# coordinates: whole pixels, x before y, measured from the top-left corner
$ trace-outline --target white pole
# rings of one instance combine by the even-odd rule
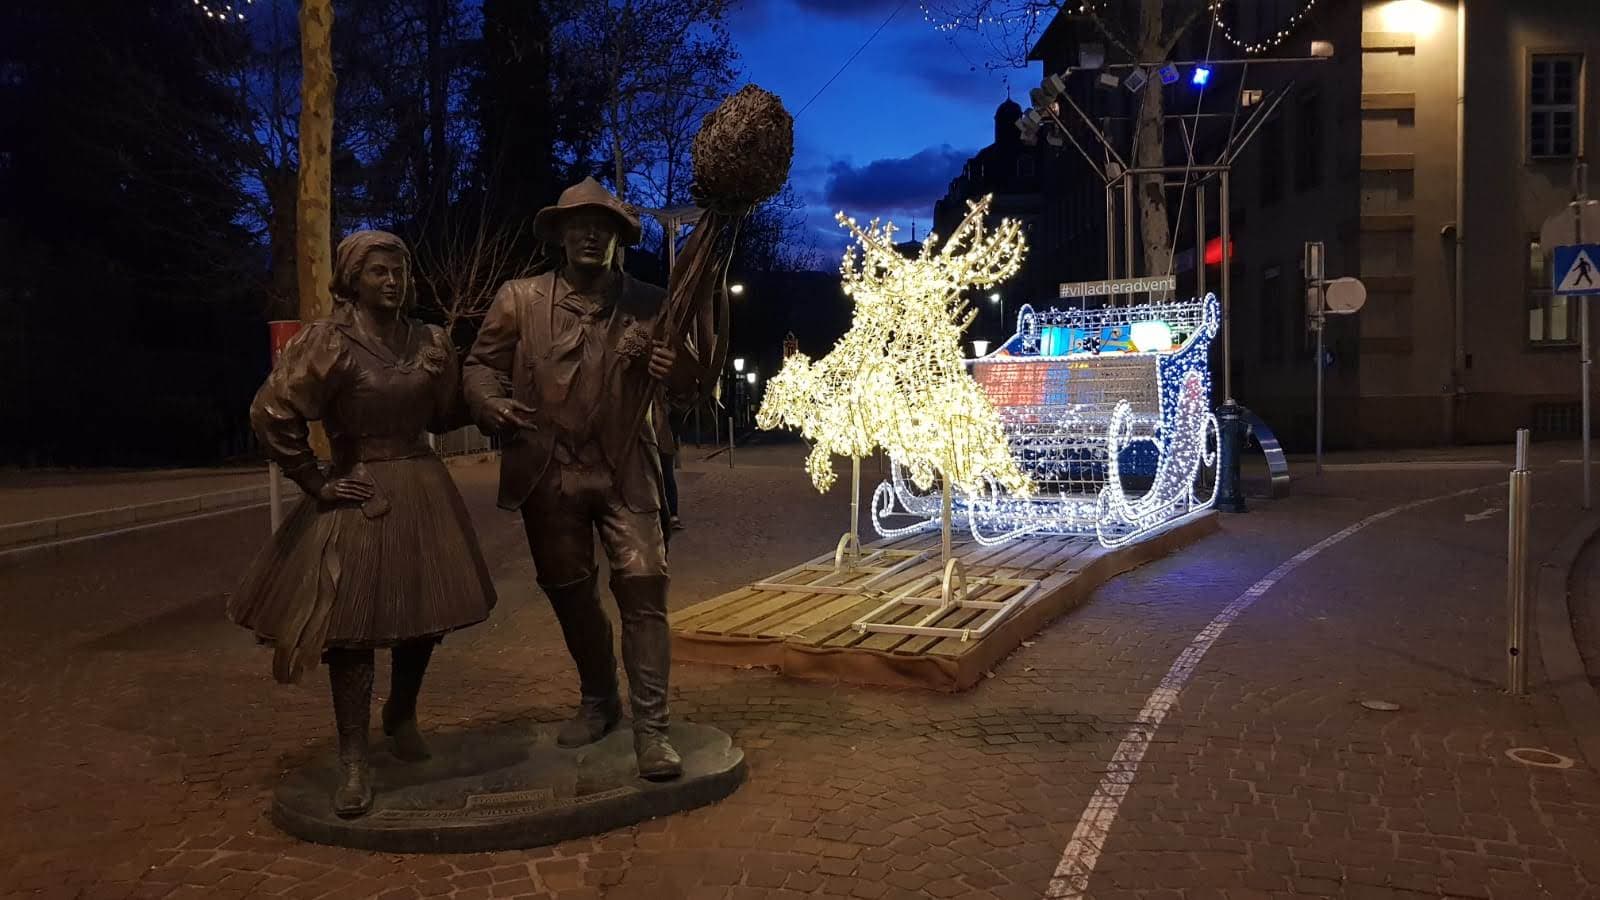
[[[1318,308],[1314,325],[1317,337],[1316,342],[1316,473],[1319,477],[1323,472],[1324,418],[1324,337],[1326,320],[1325,313],[1325,283],[1319,281],[1317,285]]]
[[[947,566],[952,557],[952,496],[948,476],[942,475],[941,520],[941,563]]]
[[[1582,507],[1586,510],[1592,507],[1591,408],[1591,396],[1590,383],[1592,363],[1589,318],[1589,305],[1586,297],[1580,295],[1576,298],[1580,306],[1581,358],[1580,364],[1582,397],[1581,401],[1582,453]],[[1587,194],[1586,185],[1586,164],[1580,160],[1574,166],[1574,242],[1581,246],[1583,241],[1582,213]]]
[[[859,557],[859,531],[858,526],[861,471],[861,460],[859,456],[852,456],[852,486],[850,520],[849,528],[852,566]]]

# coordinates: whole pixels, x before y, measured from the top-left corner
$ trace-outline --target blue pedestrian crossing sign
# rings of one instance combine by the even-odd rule
[[[1557,245],[1553,250],[1553,293],[1557,295],[1600,295],[1600,258],[1600,244]]]

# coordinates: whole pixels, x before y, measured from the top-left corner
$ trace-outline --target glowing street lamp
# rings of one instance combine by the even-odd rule
[[[987,340],[977,339],[972,341],[974,353],[974,358],[983,358],[987,353],[990,342]]]
[[[989,302],[994,303],[999,303],[1001,299],[1001,295],[997,292],[993,292],[988,295]]]
[[[732,360],[735,373],[743,373],[746,361],[743,357],[737,357]]]
[[[730,294],[737,296],[744,294],[745,286],[741,283],[732,283],[728,289]]]
[[[746,380],[749,384],[754,385],[757,380],[757,374],[753,371],[745,374]]]

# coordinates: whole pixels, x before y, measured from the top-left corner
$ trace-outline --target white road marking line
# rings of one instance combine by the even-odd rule
[[[1193,639],[1148,698],[1136,721],[1120,742],[1094,795],[1090,798],[1044,894],[1045,898],[1086,898],[1087,887],[1123,801],[1134,782],[1146,748],[1206,653],[1235,619],[1278,582],[1315,556],[1366,528],[1395,515],[1426,504],[1498,487],[1503,483],[1462,490],[1399,505],[1367,517],[1305,549],[1280,564],[1225,607]]]

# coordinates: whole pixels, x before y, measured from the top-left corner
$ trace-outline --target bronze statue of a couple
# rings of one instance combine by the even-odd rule
[[[593,538],[597,531],[610,563],[610,586],[619,608],[638,775],[655,781],[678,778],[683,764],[667,735],[670,640],[666,612],[668,573],[660,513],[662,476],[653,422],[628,411],[693,394],[698,370],[654,328],[666,293],[620,271],[620,249],[641,236],[638,215],[591,178],[537,214],[534,232],[554,250],[555,268],[501,287],[461,371],[450,339],[439,327],[414,324],[405,313],[412,258],[401,239],[377,230],[352,233],[336,249],[335,311],[291,340],[251,407],[252,423],[268,453],[308,495],[256,559],[228,610],[230,618],[275,646],[273,673],[280,682],[295,682],[320,658],[328,664],[338,738],[339,778],[332,805],[345,818],[366,814],[374,799],[367,740],[376,648],[391,649],[391,690],[379,718],[396,758],[423,761],[430,753],[416,722],[417,699],[430,657],[444,634],[486,620],[497,598],[464,502],[425,436],[471,421],[503,438],[499,506],[522,513],[539,584],[551,602],[579,676],[578,713],[559,730],[557,743],[569,749],[597,741],[617,727],[622,715],[611,622],[601,607]],[[331,445],[331,465],[321,466],[308,443],[311,421],[322,422]]]

